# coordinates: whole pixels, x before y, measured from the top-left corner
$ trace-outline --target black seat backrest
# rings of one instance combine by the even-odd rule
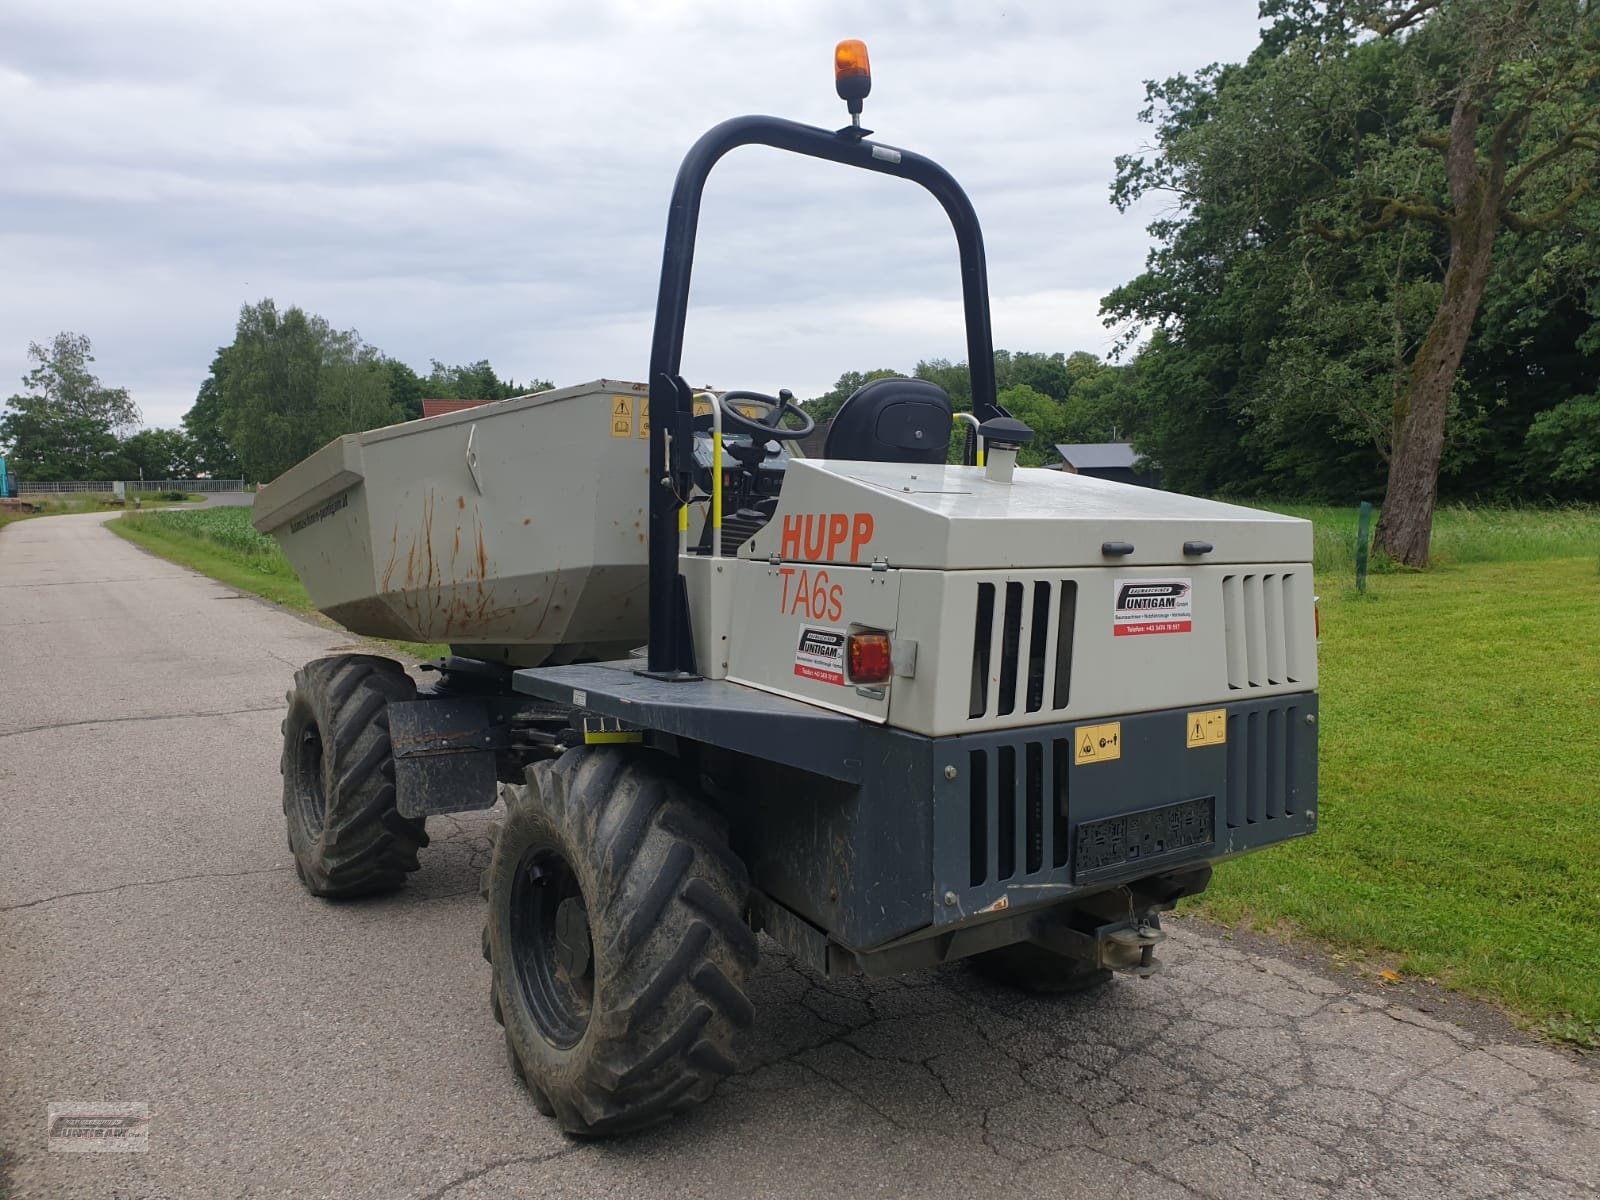
[[[885,378],[868,383],[855,391],[840,408],[826,436],[822,458],[901,463],[945,463],[953,420],[951,401],[943,389],[927,381],[904,378]]]

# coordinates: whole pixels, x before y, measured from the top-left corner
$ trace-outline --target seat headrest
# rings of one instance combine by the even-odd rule
[[[953,420],[952,403],[943,389],[928,381],[898,377],[875,380],[856,390],[841,406],[829,430],[823,449],[823,458],[865,461],[913,463],[945,463]]]

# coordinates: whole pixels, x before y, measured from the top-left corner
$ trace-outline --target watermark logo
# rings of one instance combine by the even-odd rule
[[[48,1106],[47,1147],[49,1151],[73,1153],[147,1152],[150,1120],[147,1104],[142,1102],[52,1102]]]

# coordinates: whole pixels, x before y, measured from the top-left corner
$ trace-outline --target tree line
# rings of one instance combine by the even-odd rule
[[[324,318],[293,306],[281,312],[271,298],[242,308],[232,343],[218,351],[183,422],[184,429],[206,464],[228,462],[249,480],[270,480],[337,436],[421,417],[423,398],[498,400],[551,387],[551,382],[534,378],[522,383],[498,375],[487,360],[452,366],[433,360],[426,376],[364,341],[356,330],[337,330]]]
[[[30,343],[23,391],[9,397],[0,416],[0,447],[14,476],[39,480],[108,480],[214,478],[270,480],[336,436],[421,417],[423,398],[498,400],[553,386],[546,380],[501,378],[487,360],[457,366],[434,360],[425,375],[365,342],[355,330],[337,330],[326,319],[293,306],[280,312],[272,298],[241,308],[232,343],[219,349],[180,428],[139,428],[142,414],[126,388],[106,386],[92,371],[92,343],[86,335],[63,331],[46,344]]]
[[[1018,462],[1025,466],[1053,465],[1059,460],[1054,450],[1055,444],[1127,440],[1131,430],[1128,421],[1135,408],[1136,369],[1131,366],[1108,364],[1089,352],[1017,352],[998,350],[994,357],[998,404],[1026,423],[1036,436],[1019,451]],[[966,363],[936,358],[919,361],[909,376],[938,384],[950,397],[956,412],[972,410],[971,382]],[[855,390],[876,379],[905,376],[905,372],[881,367],[870,371],[845,371],[830,390],[804,403],[807,411],[819,422],[831,418]],[[952,455],[959,449],[959,438],[953,438]]]

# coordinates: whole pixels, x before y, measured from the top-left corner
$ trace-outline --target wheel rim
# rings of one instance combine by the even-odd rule
[[[594,1002],[594,956],[586,903],[571,865],[554,849],[530,847],[518,862],[510,896],[510,954],[515,984],[543,1037],[561,1049],[577,1044],[587,1029]]]
[[[319,838],[325,825],[326,797],[323,785],[323,744],[316,726],[308,724],[302,731],[296,760],[296,791],[301,822],[309,838]]]

